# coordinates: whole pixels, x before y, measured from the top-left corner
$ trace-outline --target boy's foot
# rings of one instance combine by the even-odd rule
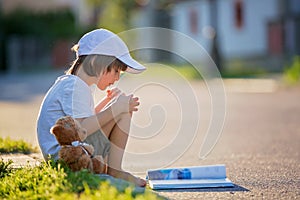
[[[119,178],[130,182],[135,184],[137,186],[141,187],[145,187],[147,183],[146,180],[142,179],[131,174],[127,172],[114,169],[110,168],[108,168],[108,174],[116,178]]]

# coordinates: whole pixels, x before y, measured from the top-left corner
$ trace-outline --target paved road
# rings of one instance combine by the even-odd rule
[[[207,86],[203,81],[190,81],[175,79],[166,80],[158,78],[150,80],[144,77],[140,78],[143,82],[125,77],[123,88],[140,96],[142,102],[139,113],[135,114],[133,127],[124,162],[124,168],[144,176],[144,170],[162,165],[167,166],[187,166],[217,164],[225,164],[227,169],[227,175],[234,183],[236,187],[229,189],[206,189],[163,191],[158,193],[171,199],[300,199],[300,157],[299,153],[300,141],[300,127],[299,123],[300,117],[300,86],[287,87],[272,79],[261,80],[225,80],[226,98],[226,116],[222,134],[215,147],[205,159],[199,159],[199,153],[205,134],[209,127],[213,111],[210,98],[212,94],[208,93]],[[0,135],[23,139],[37,145],[35,134],[35,119],[44,94],[59,72],[49,74],[16,76],[9,77],[0,75]],[[183,145],[176,144],[175,136],[184,134],[175,131],[182,126],[188,127],[186,131],[188,143],[181,139]],[[153,155],[158,152],[163,152],[161,156],[139,162],[137,159]],[[176,148],[171,148],[167,155],[163,151],[165,147],[171,147],[174,143]],[[188,111],[189,120],[185,121],[180,117],[185,116]],[[195,132],[194,122],[200,122]],[[186,107],[186,98],[195,99],[190,101]],[[178,149],[182,150],[182,154],[176,155]],[[181,95],[187,95],[184,99]],[[138,88],[137,85],[144,85]]]

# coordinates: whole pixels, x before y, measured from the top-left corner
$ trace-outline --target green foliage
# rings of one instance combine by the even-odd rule
[[[75,36],[78,32],[75,21],[74,15],[68,10],[55,11],[44,13],[36,13],[20,9],[10,13],[2,16],[1,23],[2,30],[0,31],[5,35],[12,35],[12,34],[29,36],[35,36],[49,38],[61,38]]]
[[[22,140],[13,140],[8,137],[4,139],[2,138],[0,138],[0,153],[21,153],[28,154],[33,152],[37,152],[37,149],[33,147],[29,144]]]
[[[296,83],[300,81],[300,56],[295,56],[293,60],[292,65],[285,68],[284,73],[284,77],[287,82],[292,84]]]
[[[260,62],[259,58],[254,58],[252,59],[232,59],[223,63],[224,65],[221,75],[224,78],[253,78],[265,75],[268,73],[267,68],[263,66],[268,65],[264,62]]]
[[[119,5],[116,1],[109,1],[105,3],[105,8],[101,14],[100,18],[99,19],[99,26],[103,28],[105,28],[117,33],[122,31],[126,30],[126,25],[123,19],[125,18],[125,10],[121,7]]]
[[[127,187],[122,190],[120,190],[112,185],[107,181],[85,170],[78,172],[72,172],[64,163],[58,162],[50,161],[42,163],[40,166],[30,167],[30,166],[13,170],[8,173],[2,173],[2,177],[0,177],[0,199],[29,199],[33,200],[38,199],[62,199],[66,200],[81,199],[120,199],[124,200],[137,199],[141,200],[146,199],[161,199],[160,197],[148,191],[134,195],[132,187]],[[0,160],[0,167],[4,165],[3,169],[7,170],[12,161],[6,163]]]
[[[89,5],[93,8],[99,11],[98,22],[98,26],[102,28],[105,28],[117,33],[124,31],[130,28],[130,20],[132,12],[136,7],[137,5],[136,1],[128,0],[113,0],[115,1],[107,0],[88,0]]]
[[[72,192],[79,193],[85,190],[85,186],[87,179],[88,181],[89,188],[93,189],[97,189],[100,183],[101,183],[101,179],[100,179],[89,172],[90,171],[85,170],[81,170],[83,171],[72,173],[74,172],[68,171],[68,176],[67,178],[70,183],[72,183],[71,193]]]

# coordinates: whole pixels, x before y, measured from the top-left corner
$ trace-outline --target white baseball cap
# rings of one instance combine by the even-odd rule
[[[121,61],[128,66],[126,71],[130,73],[140,73],[146,69],[145,67],[136,61],[132,58],[126,45],[119,36],[105,29],[97,29],[89,32],[82,36],[78,43],[79,48],[76,56],[87,55],[104,55],[113,56],[117,58]]]

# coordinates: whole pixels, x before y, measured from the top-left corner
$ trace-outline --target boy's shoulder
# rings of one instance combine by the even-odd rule
[[[80,78],[74,75],[61,75],[63,76],[59,76],[56,80],[55,84],[60,85],[69,85],[80,84],[84,84],[81,82],[83,82]]]
[[[78,79],[78,77],[74,75],[62,75],[58,77],[56,81],[57,82],[62,82],[73,81],[77,79]]]
[[[63,75],[59,77],[58,77],[55,84],[56,86],[61,88],[61,86],[64,90],[68,90],[85,91],[89,91],[90,93],[90,89],[89,87],[82,79],[75,75]]]

